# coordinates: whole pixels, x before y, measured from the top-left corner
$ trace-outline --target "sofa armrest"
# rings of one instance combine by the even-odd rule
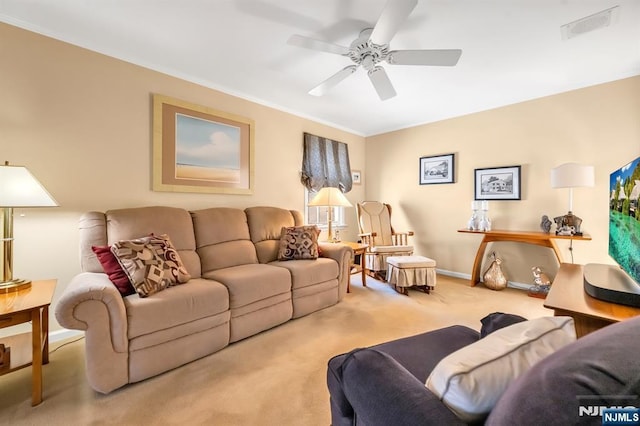
[[[355,413],[355,418],[357,423],[361,422],[369,426],[396,424],[409,425],[451,425],[466,424],[457,417],[430,391],[414,376],[388,354],[374,349],[367,348],[353,351],[346,357],[342,366],[342,384],[344,393]]]
[[[56,319],[65,328],[88,331],[101,318],[93,312],[82,309],[83,303],[93,301],[103,304],[108,313],[108,325],[111,332],[110,342],[116,352],[126,352],[128,347],[127,334],[127,316],[122,296],[117,289],[104,273],[83,272],[74,277],[64,290],[55,308]]]
[[[72,329],[85,330],[86,369],[89,382],[94,389],[103,393],[107,393],[128,383],[128,360],[127,315],[122,296],[104,273],[83,272],[74,277],[64,290],[55,307],[55,316],[61,326]]]
[[[342,244],[330,243],[319,243],[319,246],[322,253],[321,257],[330,258],[336,261],[339,267],[339,300],[342,300],[346,294],[348,281],[350,280],[350,272],[354,257],[353,250],[348,246]]]

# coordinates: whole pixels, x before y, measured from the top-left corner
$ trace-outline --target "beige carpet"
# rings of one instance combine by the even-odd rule
[[[359,276],[353,276],[351,293],[339,304],[296,320],[232,345],[217,353],[146,381],[124,387],[107,395],[98,394],[89,387],[84,376],[84,340],[55,349],[61,344],[53,344],[49,364],[44,367],[44,402],[35,408],[30,406],[30,367],[0,377],[0,424],[15,425],[200,425],[330,425],[330,414],[325,377],[327,361],[333,356],[353,349],[454,324],[463,324],[479,330],[480,319],[489,313],[499,311],[519,314],[529,318],[552,315],[551,311],[544,308],[542,299],[528,297],[524,291],[509,288],[499,292],[482,287],[469,287],[468,281],[439,275],[437,289],[429,295],[411,289],[408,296],[399,295],[386,284],[369,279],[367,289],[361,286]]]

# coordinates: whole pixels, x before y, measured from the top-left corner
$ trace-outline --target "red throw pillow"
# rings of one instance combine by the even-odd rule
[[[92,248],[102,266],[104,271],[108,276],[111,281],[116,287],[123,297],[136,293],[126,274],[123,270],[117,259],[111,250],[109,246],[92,246]]]

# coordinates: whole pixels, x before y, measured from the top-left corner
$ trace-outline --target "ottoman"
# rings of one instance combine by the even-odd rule
[[[408,288],[413,286],[427,293],[436,286],[436,264],[435,260],[422,256],[413,256],[393,256],[386,259],[388,267],[387,274],[387,282],[393,285],[395,290],[402,294],[408,295]]]

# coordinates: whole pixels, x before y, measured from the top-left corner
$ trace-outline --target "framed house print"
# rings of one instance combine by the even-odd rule
[[[455,166],[454,161],[455,154],[446,154],[437,156],[421,157],[419,165],[419,181],[420,185],[433,184],[454,183],[455,170],[454,169]]]
[[[251,194],[254,180],[254,124],[252,120],[160,95],[153,95],[153,190],[158,191],[240,194]]]
[[[521,166],[510,166],[506,167],[475,169],[475,178],[474,182],[475,192],[475,200],[521,200]]]

